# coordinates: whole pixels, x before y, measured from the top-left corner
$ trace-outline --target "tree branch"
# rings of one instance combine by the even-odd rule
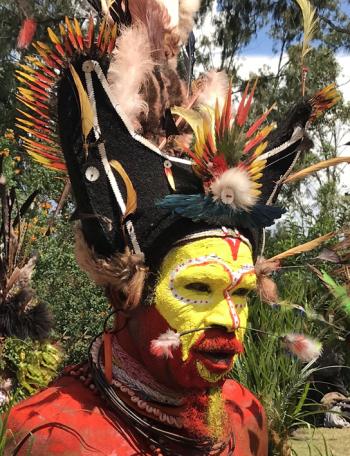
[[[327,18],[323,16],[319,15],[319,18],[329,26],[330,28],[338,33],[343,33],[349,35],[350,35],[350,27],[346,28],[340,27],[335,24],[330,20]]]

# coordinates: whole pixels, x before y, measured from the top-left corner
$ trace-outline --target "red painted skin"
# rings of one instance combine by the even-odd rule
[[[143,441],[131,433],[129,427],[108,410],[98,395],[94,394],[78,380],[69,376],[64,376],[50,387],[15,406],[12,410],[9,418],[8,427],[14,437],[5,450],[4,456],[13,456],[15,446],[31,431],[35,437],[28,439],[15,455],[26,456],[29,447],[31,456],[48,456],[52,455],[71,456],[85,455],[126,456],[148,456],[152,455]],[[245,388],[232,380],[227,380],[223,386],[223,395],[225,399],[235,437],[236,445],[234,456],[267,456],[267,439],[266,418],[262,407],[256,398]],[[182,453],[183,456],[190,456],[194,454],[192,450]],[[226,450],[221,456],[227,455]]]

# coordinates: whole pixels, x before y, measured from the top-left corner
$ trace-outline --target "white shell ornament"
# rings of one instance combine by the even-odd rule
[[[100,172],[99,171],[96,167],[92,166],[90,166],[86,169],[85,174],[85,176],[88,181],[90,182],[94,182],[98,180],[100,176]]]
[[[218,177],[216,179],[210,186],[210,191],[212,192],[214,201],[219,201],[230,206],[234,209],[248,210],[256,203],[257,198],[253,193],[252,182],[248,174],[244,169],[234,168],[230,168]]]

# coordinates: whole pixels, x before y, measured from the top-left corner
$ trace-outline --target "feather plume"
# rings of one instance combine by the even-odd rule
[[[335,232],[331,232],[327,234],[319,237],[308,242],[292,248],[273,257],[268,260],[269,261],[273,261],[280,260],[299,254],[307,252],[316,248],[333,237],[334,237],[336,233]]]
[[[350,163],[350,157],[336,157],[331,159],[325,160],[310,166],[291,175],[284,180],[284,183],[291,183],[303,179],[307,177],[311,174],[323,169],[325,169],[337,165],[341,163]]]
[[[22,26],[19,33],[17,41],[17,47],[20,49],[24,49],[28,48],[28,47],[32,41],[36,31],[37,25],[36,20],[33,18],[26,18],[23,22]]]
[[[152,354],[158,357],[173,358],[172,350],[174,350],[180,346],[180,334],[175,332],[169,328],[165,333],[161,334],[158,338],[151,341],[150,350]]]
[[[304,29],[304,34],[302,48],[302,64],[305,57],[310,50],[310,41],[312,40],[316,30],[318,22],[318,18],[316,16],[316,11],[308,0],[296,0],[302,12]]]
[[[257,290],[261,300],[262,301],[271,305],[275,305],[275,304],[279,303],[279,298],[277,286],[275,282],[269,277],[265,275],[260,275],[257,279]]]
[[[125,213],[123,216],[124,219],[129,215],[135,212],[137,207],[137,197],[136,192],[132,183],[128,175],[121,164],[116,160],[112,160],[110,163],[113,168],[119,173],[123,180],[126,188],[127,194],[127,200]]]
[[[166,8],[155,0],[133,0],[129,5],[131,15],[134,23],[141,22],[144,26],[147,32],[149,42],[152,53],[152,57],[156,60],[165,58],[165,35],[171,33],[170,21],[170,17]]]
[[[215,72],[217,71],[209,71],[206,75],[201,85],[197,102],[200,105],[208,106],[215,110],[216,103],[218,100],[219,109],[222,109],[226,100],[229,87],[229,82],[228,77],[225,71]]]
[[[257,276],[262,275],[268,275],[277,270],[280,268],[280,261],[278,260],[268,260],[261,256],[258,256],[258,257],[255,264],[255,271]]]
[[[338,264],[341,263],[341,259],[339,255],[334,251],[330,249],[326,248],[323,248],[320,253],[316,256],[316,259],[318,259],[322,261],[325,261]]]
[[[112,54],[112,58],[107,77],[112,93],[136,130],[140,128],[139,118],[141,114],[148,115],[148,105],[140,93],[142,85],[146,82],[148,76],[152,71],[154,67],[154,63],[151,57],[151,50],[147,32],[144,26],[139,24],[131,27],[124,30],[117,42],[116,47]]]
[[[178,1],[170,0],[157,0],[157,2],[166,8],[170,18],[170,25],[171,27],[175,27],[178,25],[179,21],[179,5]]]
[[[321,355],[322,349],[322,344],[318,341],[314,339],[307,337],[302,334],[296,334],[293,333],[285,335],[282,339],[282,342],[287,350],[296,356],[303,362],[309,362],[317,359]]]
[[[252,192],[252,182],[249,177],[248,173],[244,170],[237,167],[235,168],[231,168],[219,176],[211,185],[210,189],[213,195],[213,200],[222,202],[229,205],[234,209],[239,209],[248,210],[256,203],[258,198]]]
[[[90,102],[87,94],[83,86],[79,76],[76,71],[73,65],[70,64],[70,70],[74,80],[79,97],[80,103],[81,112],[82,130],[83,135],[86,142],[88,136],[94,124],[93,121],[93,114]]]

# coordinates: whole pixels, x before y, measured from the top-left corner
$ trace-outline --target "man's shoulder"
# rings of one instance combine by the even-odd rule
[[[239,403],[242,406],[249,406],[253,400],[261,406],[259,401],[254,394],[240,383],[232,379],[227,379],[223,385],[223,395],[226,400]]]
[[[244,451],[238,454],[261,456],[267,456],[267,422],[265,412],[260,402],[252,392],[234,380],[227,380],[223,386],[223,396],[230,412],[232,421],[236,429],[240,431],[236,433],[237,441],[237,446],[241,445]]]
[[[8,422],[8,427],[11,439],[4,456],[12,455],[15,447],[19,445],[21,449],[16,454],[25,455],[29,449],[37,456],[52,455],[58,454],[68,456],[95,454],[113,454],[114,449],[121,448],[123,452],[114,453],[116,456],[120,454],[126,455],[137,454],[128,442],[127,433],[122,423],[119,423],[115,416],[107,410],[101,398],[75,378],[65,375],[51,386],[28,399],[17,404],[11,411]]]

